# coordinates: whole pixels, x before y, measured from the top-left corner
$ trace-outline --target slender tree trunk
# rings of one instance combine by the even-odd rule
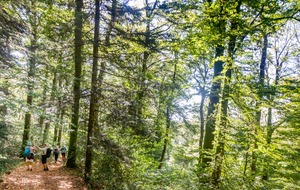
[[[169,142],[169,136],[171,125],[171,117],[170,110],[172,105],[173,99],[173,94],[175,87],[175,83],[177,71],[178,56],[178,52],[175,52],[175,60],[174,71],[172,80],[171,93],[169,97],[167,97],[168,101],[167,102],[166,122],[166,129],[165,133],[163,149],[161,154],[160,163],[158,167],[158,169],[161,169],[163,165],[163,163],[167,149],[167,146]]]
[[[204,130],[205,125],[204,120],[204,104],[206,97],[205,93],[204,92],[201,96],[201,100],[199,109],[200,121],[200,131],[199,148],[199,165],[201,165],[202,160],[201,160],[203,152],[202,153],[203,146]]]
[[[257,169],[256,162],[257,162],[257,158],[256,151],[255,151],[258,147],[256,137],[257,139],[258,131],[259,127],[260,129],[261,111],[261,102],[264,94],[264,90],[265,84],[264,86],[265,76],[266,64],[267,54],[268,40],[268,36],[266,33],[264,36],[262,51],[262,54],[260,66],[259,85],[258,83],[259,88],[258,92],[259,100],[258,100],[256,105],[257,109],[256,116],[256,123],[254,131],[254,149],[252,153],[252,158],[250,167],[253,174],[256,173]]]
[[[275,128],[272,123],[272,119],[273,115],[272,113],[272,109],[270,106],[268,109],[267,130],[267,134],[266,138],[267,146],[269,147],[272,141],[272,136],[275,129]],[[282,67],[282,65],[283,63],[279,61],[279,57],[280,57],[276,51],[276,66],[275,79],[275,83],[274,81],[275,86],[278,86],[278,83],[280,78],[280,74]],[[264,180],[268,180],[269,178],[269,171],[270,167],[269,160],[267,160],[265,161],[266,165],[264,169],[264,173],[262,179]],[[274,101],[271,93],[268,98],[270,102],[272,102]]]
[[[200,69],[199,68],[199,72],[203,72],[202,76],[202,82],[200,81],[196,78],[194,79],[197,81],[199,90],[199,94],[201,95],[201,99],[199,109],[200,125],[200,129],[199,148],[199,158],[198,163],[200,167],[201,165],[202,159],[201,161],[202,156],[203,142],[205,125],[205,121],[204,117],[205,117],[204,111],[204,107],[205,101],[207,97],[207,92],[206,87],[208,75],[208,68],[205,62],[205,59],[203,59],[203,63],[204,67],[203,71]],[[197,176],[200,177],[200,175]]]
[[[39,118],[38,126],[39,128],[39,132],[40,134],[38,140],[39,138],[39,142],[41,142],[43,138],[43,129],[44,121],[44,117],[42,114]]]
[[[50,100],[50,105],[47,106],[49,106],[54,105],[55,95],[57,87],[56,84],[57,86],[57,72],[55,70],[54,74],[54,77],[53,78],[51,91]],[[50,126],[51,122],[50,120],[46,122],[45,125],[43,136],[43,143],[47,143],[49,134]],[[55,143],[54,141],[53,143]]]
[[[32,37],[30,41],[29,54],[29,62],[28,81],[27,88],[28,92],[27,97],[27,101],[26,101],[29,111],[26,112],[25,115],[24,129],[23,134],[21,151],[25,148],[26,144],[29,139],[30,130],[31,126],[31,112],[30,110],[33,103],[33,99],[34,81],[36,65],[36,59],[37,39],[37,33],[36,16],[34,8],[35,6],[34,1],[30,1],[32,9],[33,10],[32,15],[29,16],[29,19],[33,19],[31,21],[32,32]]]
[[[199,146],[201,150],[203,145],[204,129],[205,125],[204,120],[204,105],[206,97],[206,96],[207,95],[203,94],[202,93],[201,98],[199,110],[200,120],[200,135]]]
[[[153,7],[150,7],[150,3],[146,0],[146,30],[144,36],[144,46],[146,50],[145,50],[143,54],[142,65],[139,82],[139,89],[137,95],[137,100],[136,98],[137,103],[136,105],[137,127],[136,131],[139,135],[146,136],[148,135],[143,123],[143,114],[144,104],[146,85],[145,83],[146,79],[146,73],[148,69],[148,64],[150,53],[150,48],[153,42],[152,42],[150,38],[151,36],[151,20],[153,19],[152,14],[153,16],[153,10],[156,8],[157,4],[157,0],[153,5]]]
[[[58,139],[58,126],[59,125],[55,124],[54,129],[53,143],[51,144],[56,145],[57,145]],[[56,115],[59,116],[59,114]]]
[[[136,112],[137,120],[137,129],[136,131],[140,134],[144,136],[147,135],[144,133],[143,126],[143,120],[142,122],[143,115],[143,111],[144,105],[143,100],[144,102],[145,86],[145,77],[147,70],[147,64],[149,56],[148,48],[150,45],[150,17],[149,9],[147,9],[146,12],[146,16],[147,18],[146,23],[147,23],[146,27],[145,38],[145,45],[146,49],[143,54],[142,66],[141,75],[139,82],[140,82],[139,89],[137,95],[137,114]],[[149,6],[148,3],[147,6]]]
[[[163,150],[162,151],[160,161],[158,168],[158,169],[162,169],[164,158],[165,160],[165,155],[167,150],[167,146],[169,141],[169,133],[171,124],[170,111],[170,107],[168,106],[166,114],[166,128],[164,140]]]
[[[51,105],[55,105],[54,103],[55,97],[56,99],[57,89],[57,71],[55,68],[54,75],[52,86],[52,91],[50,99],[50,103]],[[53,145],[57,145],[58,139],[58,124],[59,123],[55,122],[54,128]],[[57,105],[57,111],[56,118],[58,119],[60,115],[60,108],[58,104]]]
[[[61,145],[62,133],[63,121],[65,112],[65,108],[63,107],[62,107],[60,115],[59,127],[58,132],[58,144],[59,148]]]
[[[58,132],[57,143],[59,147],[61,147],[62,131],[63,121],[65,113],[65,104],[64,106],[63,101],[62,93],[61,91],[57,91],[59,92],[58,99],[58,117],[57,115],[58,121]],[[58,77],[58,87],[59,89],[63,89],[63,78],[61,74],[59,74]],[[62,63],[62,52],[60,55],[60,63]],[[59,65],[58,70],[61,70],[61,66],[60,67]]]
[[[105,47],[109,48],[110,46],[110,40],[111,34],[116,18],[117,0],[112,0],[111,18],[110,22],[108,26],[108,29],[105,36]],[[102,87],[106,69],[106,65],[105,61],[101,61],[100,69],[98,79],[98,89],[97,87],[98,93],[97,91],[99,99],[101,99],[102,93]],[[95,134],[100,135],[100,130],[98,117],[99,115],[99,102],[98,100],[97,107],[95,110],[95,120],[94,124]],[[106,52],[104,53],[110,53],[105,50]]]
[[[44,130],[43,133],[43,138],[42,143],[45,144],[47,143],[48,139],[49,130],[50,126],[50,121],[47,121],[45,124]]]
[[[43,91],[42,96],[41,107],[43,107],[43,111],[41,116],[39,118],[38,128],[39,128],[40,135],[38,139],[39,139],[39,142],[43,142],[43,138],[44,132],[43,134],[43,129],[45,118],[44,114],[46,113],[45,104],[46,100],[46,96],[48,89],[47,85],[45,85]],[[45,74],[45,77],[47,80],[48,76],[48,67]]]
[[[0,121],[6,122],[5,121],[5,117],[7,114],[7,107],[4,103],[4,105],[1,105],[0,108]],[[7,85],[8,87],[8,83],[6,81],[5,83],[2,88],[1,86],[0,88],[0,92],[3,92],[5,96],[8,96],[9,95],[9,91]]]
[[[80,95],[80,84],[81,80],[82,60],[82,52],[83,42],[82,38],[83,20],[83,14],[82,10],[83,6],[83,0],[76,0],[75,17],[75,29],[74,34],[75,32],[75,60],[74,58],[75,66],[75,71],[73,85],[73,91],[74,95],[71,124],[70,127],[71,130],[70,135],[68,151],[68,158],[66,166],[71,168],[73,167],[77,167],[76,161],[77,143],[78,126],[79,122],[79,117]]]
[[[273,128],[272,127],[272,108],[268,108],[268,112],[267,125],[267,135],[266,140],[268,148],[269,147],[271,143]],[[265,166],[264,166],[262,179],[264,180],[268,180],[269,178],[269,172],[270,166],[269,162],[270,160],[268,155],[265,159]]]
[[[7,114],[7,108],[6,104],[0,106],[0,122],[1,122],[5,123],[6,119],[5,118]],[[0,88],[0,92],[3,92],[6,97],[9,95],[8,82],[8,80],[5,80],[4,84]],[[10,49],[9,40],[9,36],[7,36],[6,41],[5,48],[7,49],[7,53],[9,56],[11,52]],[[1,64],[0,67],[1,71],[3,69],[6,69],[6,67]]]
[[[94,22],[95,20],[94,35],[93,56],[92,76],[91,83],[91,94],[90,101],[89,120],[88,124],[87,143],[86,151],[85,172],[85,181],[87,182],[90,180],[92,163],[93,159],[93,141],[92,141],[95,124],[96,118],[99,116],[95,114],[98,107],[98,100],[97,102],[98,97],[97,95],[98,89],[97,84],[98,64],[98,60],[99,54],[98,56],[99,42],[99,38],[100,16],[100,2],[99,0],[95,0],[95,15]]]

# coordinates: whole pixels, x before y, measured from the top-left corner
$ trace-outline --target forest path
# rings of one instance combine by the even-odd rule
[[[64,167],[62,161],[60,160],[55,164],[51,157],[48,162],[49,171],[43,171],[43,165],[38,159],[35,163],[32,171],[27,171],[27,167],[25,163],[10,172],[10,174],[5,174],[3,177],[3,181],[0,185],[0,189],[11,190],[75,190],[73,189],[80,190],[87,190],[83,180],[78,176],[76,176],[72,170]]]

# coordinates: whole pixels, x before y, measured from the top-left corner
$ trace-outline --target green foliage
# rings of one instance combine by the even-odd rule
[[[1,156],[1,153],[0,155],[0,176],[9,171],[15,168],[20,163],[20,159],[14,159],[8,158]]]
[[[0,141],[7,140],[8,130],[9,127],[8,124],[2,121],[0,123]]]
[[[91,188],[94,189],[99,188],[110,189],[114,189],[119,190],[128,189],[128,184],[130,184],[130,174],[128,166],[125,164],[117,157],[113,155],[108,154],[104,154],[100,153],[102,154],[95,154],[94,165],[98,167],[93,168],[93,176],[91,180]]]
[[[92,174],[90,183],[91,189],[164,189],[168,190],[195,189],[296,189],[300,186],[299,165],[300,128],[299,93],[299,71],[298,24],[291,25],[290,19],[299,17],[299,1],[237,1],[222,1],[147,2],[136,9],[131,3],[117,1],[115,12],[110,1],[101,2],[101,13],[98,89],[99,114],[94,132],[93,143],[94,152]],[[16,155],[21,144],[25,113],[31,113],[31,127],[29,139],[36,144],[41,144],[46,123],[50,124],[47,144],[53,144],[54,128],[61,129],[61,145],[66,145],[72,131],[70,122],[72,114],[74,77],[74,2],[65,0],[53,1],[44,1],[24,0],[21,7],[16,1],[1,1],[0,20],[1,29],[0,52],[0,105],[1,111],[0,138],[1,160],[0,171],[14,165],[15,161],[5,159]],[[83,18],[83,64],[81,77],[79,113],[79,125],[77,137],[77,164],[80,169],[84,168],[87,128],[88,124],[92,68],[93,22],[94,10],[93,1],[84,1]],[[214,147],[210,152],[213,159],[205,170],[199,165],[199,143],[200,123],[207,121],[207,108],[209,103],[206,98],[203,103],[202,122],[199,111],[201,98],[208,96],[214,81],[220,82],[220,102],[228,100],[228,115],[220,115],[221,103],[214,107],[218,122],[222,116],[226,122],[226,127],[217,122]],[[221,174],[218,187],[202,180],[210,178],[217,162],[216,146],[224,142],[224,154],[221,167]],[[261,59],[262,39],[267,33],[269,38],[265,84],[259,84],[259,66]],[[35,79],[28,77],[29,61],[33,55],[36,60]],[[218,77],[212,78],[215,61],[224,61],[223,69]],[[37,43],[35,54],[31,54],[30,42],[33,38],[34,24],[36,24]],[[257,159],[257,170],[252,172],[251,167],[253,151]],[[222,97],[225,81],[230,89],[228,97]],[[225,49],[224,54],[216,57],[216,48],[221,46]],[[28,93],[27,80],[34,82],[34,89]],[[26,94],[33,96],[33,105],[27,105]],[[232,72],[231,80],[227,80],[224,76],[230,68]],[[229,49],[233,38],[235,38],[234,51]],[[162,163],[160,162],[165,146],[166,150]],[[272,117],[269,124],[268,119],[270,108]],[[18,35],[25,30],[27,35]],[[219,135],[224,135],[224,139],[218,139]],[[161,163],[163,169],[157,169]],[[261,119],[256,117],[261,112]],[[236,9],[241,2],[240,10]],[[53,83],[55,75],[57,82]]]

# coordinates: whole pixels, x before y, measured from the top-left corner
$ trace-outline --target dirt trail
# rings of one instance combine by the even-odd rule
[[[75,190],[73,189],[80,190],[87,190],[82,179],[79,177],[73,174],[72,170],[65,168],[60,159],[59,162],[55,163],[52,161],[48,162],[49,167],[49,171],[43,171],[43,167],[40,161],[36,161],[32,171],[27,171],[27,167],[26,167],[25,163],[11,172],[10,174],[5,174],[3,177],[3,181],[0,185],[0,190]]]

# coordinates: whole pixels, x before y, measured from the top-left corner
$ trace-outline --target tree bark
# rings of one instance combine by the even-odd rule
[[[225,74],[225,78],[222,95],[221,110],[220,124],[221,128],[218,132],[219,133],[218,137],[219,137],[215,155],[215,161],[214,168],[212,172],[212,181],[215,186],[218,186],[221,175],[223,159],[224,159],[225,139],[228,123],[227,118],[229,97],[230,91],[232,72],[232,64],[234,60],[234,54],[236,45],[236,41],[237,37],[234,33],[238,28],[238,23],[234,20],[232,21],[231,22],[231,30],[233,34],[230,34],[230,36],[228,46],[228,56],[230,59],[228,63],[227,64],[227,69]],[[236,13],[238,14],[240,13],[240,9],[242,2],[240,1],[239,0],[236,9]]]
[[[98,90],[97,84],[98,64],[98,60],[99,54],[98,56],[99,43],[99,39],[100,17],[100,2],[99,0],[95,0],[95,15],[94,22],[95,20],[94,35],[93,56],[92,76],[91,83],[91,93],[90,102],[89,119],[88,124],[87,143],[86,152],[85,171],[84,175],[86,180],[84,181],[89,182],[91,174],[91,170],[93,158],[93,141],[92,139],[94,135],[95,121],[97,121],[96,117],[98,117],[96,109],[98,108],[98,100],[97,102],[98,96],[97,94]]]
[[[100,69],[98,77],[98,85],[97,92],[99,99],[98,101],[97,99],[97,107],[95,110],[95,121],[94,132],[98,135],[100,135],[101,131],[99,126],[99,122],[98,118],[99,114],[99,100],[101,99],[102,93],[102,87],[106,69],[106,62],[104,61],[102,61],[100,67]],[[110,47],[110,40],[111,34],[114,24],[116,17],[117,0],[112,0],[111,18],[110,22],[108,26],[108,29],[105,36],[105,47],[108,48]],[[106,52],[104,53],[109,53],[105,50]]]
[[[7,106],[5,104],[0,106],[0,122],[6,123],[5,122],[5,118],[7,114]],[[5,81],[3,85],[3,86],[0,87],[0,92],[4,92],[2,93],[7,97],[9,94],[8,85],[8,81]],[[11,52],[9,42],[9,36],[6,37],[6,42],[4,46],[7,50],[7,54],[10,55]],[[1,71],[2,69],[6,69],[6,67],[1,65],[3,64],[1,62],[0,67]],[[0,63],[2,59],[1,60],[1,55],[0,58]]]
[[[201,96],[200,106],[199,108],[200,124],[200,136],[199,143],[199,147],[201,150],[203,145],[204,129],[205,125],[204,120],[204,105],[206,97],[207,96],[203,93]],[[200,153],[201,155],[201,152]]]
[[[252,157],[250,166],[252,174],[256,173],[257,169],[256,162],[257,162],[257,158],[256,151],[255,151],[258,147],[257,142],[258,128],[260,128],[261,112],[261,107],[260,109],[262,99],[264,95],[265,81],[266,60],[267,58],[268,38],[268,33],[264,35],[263,43],[261,60],[260,65],[259,81],[258,88],[258,93],[259,99],[256,104],[257,109],[256,114],[256,124],[254,130],[254,149],[252,153]]]
[[[173,75],[172,80],[171,93],[169,97],[167,97],[168,99],[167,103],[166,120],[166,127],[164,141],[163,149],[161,154],[160,163],[158,167],[158,169],[161,169],[163,165],[163,162],[165,158],[165,155],[167,150],[167,146],[169,142],[169,136],[171,125],[171,116],[170,112],[173,100],[173,94],[175,87],[175,83],[177,71],[178,55],[177,51],[176,53],[175,51],[175,62]]]
[[[42,96],[42,100],[40,104],[43,109],[42,115],[40,115],[39,120],[38,126],[40,134],[39,139],[38,137],[39,142],[43,142],[43,136],[44,134],[43,129],[45,118],[44,114],[45,114],[46,111],[45,106],[46,98],[47,98],[46,96],[48,89],[47,85],[45,85],[43,91]],[[48,76],[48,68],[46,70],[45,77],[47,80]]]
[[[77,167],[76,161],[77,147],[77,136],[78,132],[79,116],[80,94],[81,73],[82,67],[82,52],[83,42],[82,38],[83,20],[83,14],[82,10],[83,6],[83,0],[76,0],[75,15],[75,32],[74,30],[75,36],[75,56],[74,61],[75,65],[75,69],[73,85],[73,91],[74,95],[73,104],[72,115],[70,129],[71,129],[69,142],[68,153],[68,157],[66,165],[67,167],[72,168]]]
[[[216,117],[215,114],[216,106],[219,104],[220,100],[221,85],[221,81],[218,78],[223,70],[223,66],[224,62],[221,60],[217,60],[214,64],[214,72],[213,83],[211,88],[211,92],[209,97],[209,101],[207,117],[207,122],[205,128],[205,132],[203,144],[203,150],[206,151],[210,151],[213,149],[213,145],[215,128]],[[208,164],[211,160],[211,156],[208,152],[203,152],[202,157],[202,162],[206,167]],[[219,45],[216,49],[216,56],[215,54],[216,59],[224,55],[224,46]]]
[[[146,30],[144,36],[144,46],[146,50],[143,53],[142,65],[138,87],[139,87],[137,94],[136,102],[137,102],[135,109],[136,109],[136,119],[137,126],[135,126],[135,132],[139,135],[144,136],[148,136],[148,132],[145,129],[143,121],[143,114],[144,104],[146,85],[145,83],[146,79],[146,73],[148,69],[148,64],[150,53],[150,48],[153,42],[154,41],[150,39],[151,35],[151,21],[153,18],[153,10],[156,8],[157,4],[157,0],[153,5],[153,7],[150,7],[150,3],[146,0]]]
[[[33,103],[34,80],[35,74],[36,64],[36,60],[37,40],[37,27],[36,23],[37,23],[36,19],[36,14],[34,8],[35,6],[34,1],[30,1],[32,9],[33,10],[32,15],[29,15],[30,23],[31,23],[32,31],[31,33],[32,37],[30,41],[29,54],[29,62],[28,81],[27,88],[28,92],[27,97],[27,101],[26,101],[29,111],[26,112],[25,115],[24,129],[23,133],[22,144],[21,150],[23,151],[26,145],[27,141],[29,141],[29,137],[31,125],[31,112],[30,110]]]
[[[60,147],[61,146],[62,132],[63,121],[65,113],[65,109],[63,106],[60,113],[60,116],[59,126],[58,133],[58,146]]]
[[[56,99],[57,89],[57,70],[55,70],[54,73],[53,81],[52,86],[52,90],[50,99],[50,103],[51,105],[55,105],[54,103],[55,97]],[[57,145],[58,141],[58,124],[59,123],[55,122],[54,129],[53,141],[53,145]],[[59,106],[56,102],[57,106],[55,107],[57,107],[57,111],[56,118],[59,119],[60,113]]]
[[[55,70],[54,75],[52,82],[52,85],[50,99],[50,104],[47,106],[51,106],[54,105],[55,95],[57,87],[56,84],[57,86],[57,73]],[[46,143],[47,143],[49,134],[50,125],[51,121],[50,120],[46,122],[45,125],[43,136],[43,144]],[[53,143],[55,143],[54,140]],[[55,133],[54,136],[56,135]]]

